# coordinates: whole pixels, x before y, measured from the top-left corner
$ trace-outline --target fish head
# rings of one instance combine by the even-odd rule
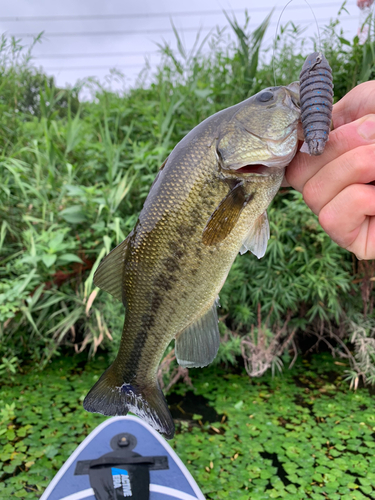
[[[238,177],[257,176],[266,176],[284,169],[290,162],[297,151],[298,139],[298,125],[300,121],[299,90],[299,82],[294,82],[288,86],[271,87],[263,90],[236,106],[235,112],[219,133],[216,148],[219,168],[226,177],[234,174]]]

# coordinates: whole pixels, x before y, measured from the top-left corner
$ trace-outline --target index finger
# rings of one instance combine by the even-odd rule
[[[322,169],[326,167],[330,167],[331,163],[346,153],[357,148],[374,143],[375,113],[368,115],[349,123],[335,129],[330,134],[330,138],[322,155],[318,156],[310,156],[307,154],[298,152],[287,168],[285,174],[286,179],[290,186],[302,193],[306,183]]]
[[[354,88],[333,106],[332,118],[334,129],[354,121],[366,115],[375,113],[375,81],[369,81],[359,85]]]

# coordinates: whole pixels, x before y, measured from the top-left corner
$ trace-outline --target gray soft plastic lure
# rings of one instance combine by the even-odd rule
[[[333,99],[333,88],[332,71],[328,62],[324,55],[320,52],[314,52],[308,56],[304,63],[300,76],[300,94],[301,118],[305,140],[310,155],[321,155],[329,138],[331,123]],[[301,151],[307,152],[304,145]]]

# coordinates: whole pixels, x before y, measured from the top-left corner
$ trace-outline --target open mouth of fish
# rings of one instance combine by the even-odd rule
[[[274,166],[263,164],[249,164],[232,170],[231,173],[236,175],[243,174],[260,177],[267,177],[279,173],[288,163],[288,162],[278,166]]]
[[[246,165],[240,168],[236,169],[236,173],[252,174],[263,175],[269,175],[278,170],[280,169],[276,167],[270,167],[260,164],[255,164],[253,165]]]
[[[270,164],[247,164],[239,167],[228,169],[223,168],[223,172],[227,175],[231,176],[234,175],[243,174],[247,175],[251,174],[251,176],[267,177],[274,174],[278,173],[282,169],[289,163],[287,162],[281,165],[277,166]]]

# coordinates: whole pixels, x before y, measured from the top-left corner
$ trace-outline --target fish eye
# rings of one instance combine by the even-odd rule
[[[266,92],[262,92],[258,97],[258,100],[261,102],[266,102],[270,101],[273,97],[273,93],[269,91],[264,91]]]

